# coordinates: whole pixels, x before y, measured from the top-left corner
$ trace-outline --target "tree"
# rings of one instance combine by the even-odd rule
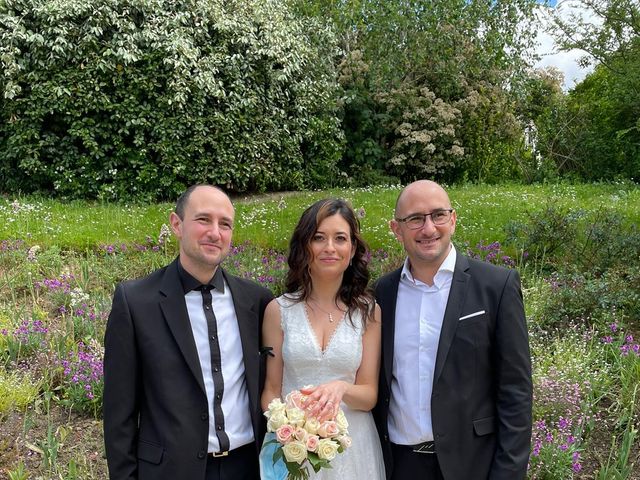
[[[579,176],[586,179],[631,178],[640,179],[640,5],[634,0],[575,0],[562,2],[558,8],[574,8],[567,21],[559,13],[555,17],[555,33],[563,49],[579,48],[586,52],[583,63],[595,63],[595,70],[571,92],[567,100],[564,116],[568,121],[566,127],[558,137],[562,149],[550,149],[549,155],[560,155],[563,159],[562,165]]]
[[[467,177],[476,180],[497,180],[496,175],[513,175],[517,143],[521,142],[522,128],[514,114],[516,94],[520,89],[531,59],[529,54],[535,33],[534,29],[525,27],[533,18],[534,0],[387,0],[360,0],[352,2],[330,2],[326,0],[290,0],[295,9],[305,15],[327,19],[338,34],[343,51],[342,67],[353,72],[362,72],[363,79],[345,84],[345,119],[343,126],[347,140],[347,152],[369,152],[362,155],[347,155],[343,169],[352,171],[363,165],[378,165],[408,182],[418,172],[432,172],[435,178],[451,181]],[[403,115],[415,118],[415,112],[387,108],[379,102],[389,92],[406,92],[410,96],[425,89],[434,95],[439,104],[461,112],[453,135],[458,149],[443,164],[431,148],[417,148],[411,161],[415,168],[399,168],[397,150],[405,147],[408,137],[394,127],[403,123]],[[438,123],[436,110],[430,110],[435,116],[423,121]],[[349,105],[357,105],[359,110],[350,113]],[[431,169],[438,162],[443,168]]]

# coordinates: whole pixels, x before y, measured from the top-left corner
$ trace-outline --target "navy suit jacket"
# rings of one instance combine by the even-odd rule
[[[205,479],[209,427],[207,398],[195,342],[191,328],[176,261],[144,278],[121,283],[116,288],[105,336],[104,384],[104,435],[110,480],[154,480]],[[250,281],[222,272],[233,297],[243,350],[246,384],[252,411],[232,413],[251,417],[256,441],[256,460],[264,433],[264,424],[260,404],[260,395],[264,379],[264,362],[260,352],[261,321],[266,306],[273,297],[270,291]]]
[[[530,450],[532,415],[532,393],[531,364],[526,323],[518,272],[499,267],[458,254],[438,345],[431,401],[433,431],[436,453],[445,480],[492,479],[515,480],[525,478]],[[378,403],[374,413],[381,439],[388,477],[392,473],[393,463],[388,434],[388,419],[394,351],[395,314],[398,307],[396,300],[402,268],[382,277],[376,284],[376,298],[382,310],[382,363],[380,375]],[[463,317],[482,311],[486,312],[460,321]]]

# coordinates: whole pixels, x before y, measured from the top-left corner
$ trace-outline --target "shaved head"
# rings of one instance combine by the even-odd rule
[[[443,202],[443,208],[451,208],[451,204],[447,192],[437,183],[430,180],[418,180],[406,186],[400,193],[396,201],[394,213],[395,218],[398,218],[412,212],[406,212],[408,201],[416,195],[440,198]]]

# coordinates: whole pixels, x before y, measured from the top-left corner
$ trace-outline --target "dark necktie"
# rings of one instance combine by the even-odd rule
[[[211,285],[203,285],[197,288],[202,293],[204,311],[207,323],[211,356],[211,368],[214,385],[214,391],[213,408],[216,432],[217,437],[219,441],[221,452],[229,451],[230,446],[229,439],[225,431],[224,415],[221,404],[224,392],[224,382],[221,365],[221,355],[215,315],[212,306],[212,302]]]

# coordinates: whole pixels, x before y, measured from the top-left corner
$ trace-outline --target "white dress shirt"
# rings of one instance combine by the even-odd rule
[[[222,364],[222,371],[224,382],[224,392],[221,405],[224,416],[225,432],[229,438],[230,451],[253,441],[254,435],[251,420],[249,399],[246,384],[243,354],[239,329],[233,299],[228,285],[224,281],[224,292],[215,289],[211,290],[212,298],[212,306],[216,320]],[[208,452],[220,452],[219,441],[217,437],[213,406],[215,390],[211,367],[211,355],[207,322],[204,312],[201,292],[192,290],[185,294],[185,299],[202,371],[208,402],[209,425]]]
[[[434,278],[434,284],[430,286],[414,278],[407,257],[402,271],[398,291],[395,318],[394,352],[391,385],[391,396],[389,408],[389,438],[394,443],[402,445],[412,445],[434,440],[431,415],[431,398],[436,359],[440,334],[451,285],[456,259],[456,251],[452,244],[451,250],[439,268]]]

